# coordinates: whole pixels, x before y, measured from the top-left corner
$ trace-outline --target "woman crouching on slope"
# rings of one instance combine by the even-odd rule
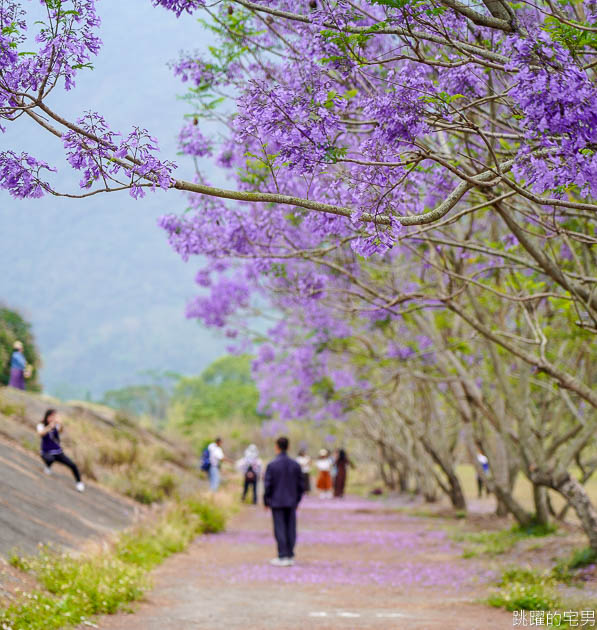
[[[85,487],[82,481],[78,468],[74,462],[64,454],[60,442],[60,433],[62,426],[59,420],[58,414],[55,409],[48,409],[45,413],[43,420],[37,426],[37,431],[41,438],[41,456],[45,464],[45,470],[46,474],[51,474],[51,467],[54,462],[59,462],[71,469],[76,481],[76,490],[80,492],[84,491]]]

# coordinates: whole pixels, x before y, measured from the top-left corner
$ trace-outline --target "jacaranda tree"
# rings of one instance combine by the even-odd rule
[[[77,74],[89,68],[101,44],[94,0],[42,0],[45,20],[28,19],[29,2],[0,0],[0,112],[4,125],[25,116],[62,142],[69,166],[81,172],[80,191],[55,190],[49,165],[15,147],[0,153],[0,185],[16,197],[38,197],[45,194],[84,196],[126,190],[136,198],[157,187],[188,192],[186,213],[160,220],[174,248],[185,258],[199,254],[207,259],[196,280],[209,291],[189,304],[188,315],[246,339],[244,317],[256,308],[275,318],[255,365],[265,406],[282,415],[369,413],[392,419],[396,431],[413,449],[391,455],[409,463],[427,461],[456,506],[463,503],[453,465],[454,439],[463,439],[469,452],[482,447],[491,457],[492,477],[486,481],[501,502],[522,523],[532,518],[512,497],[512,481],[520,470],[534,484],[536,517],[545,520],[548,509],[545,487],[557,490],[575,510],[597,551],[597,513],[571,469],[575,461],[582,469],[597,426],[594,354],[590,350],[597,327],[595,200],[597,189],[596,2],[537,0],[523,4],[492,0],[474,4],[451,0],[248,1],[152,0],[178,16],[199,15],[220,41],[206,58],[189,51],[172,68],[188,87],[189,116],[180,133],[180,151],[190,158],[179,167],[159,154],[152,134],[136,127],[120,134],[88,103],[76,121],[51,108],[48,97],[55,88],[74,89]],[[213,187],[198,167],[200,158],[214,160],[229,176],[229,189]],[[401,373],[411,386],[398,391],[392,385]],[[362,431],[375,439],[375,426]]]

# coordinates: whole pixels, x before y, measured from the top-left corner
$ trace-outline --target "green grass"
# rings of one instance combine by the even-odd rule
[[[24,416],[25,411],[24,406],[7,403],[4,400],[0,399],[0,414],[7,416]]]
[[[589,547],[577,549],[567,558],[562,559],[558,561],[552,570],[554,577],[563,583],[570,583],[574,581],[575,577],[574,570],[580,569],[589,565],[597,563],[597,553]]]
[[[575,569],[584,567],[597,562],[597,553],[591,548],[588,547],[574,551],[569,559],[567,564],[569,569],[573,570]]]
[[[0,627],[4,630],[54,630],[79,624],[94,615],[115,613],[141,597],[149,585],[148,572],[169,556],[185,549],[198,534],[223,531],[226,518],[220,509],[209,503],[196,499],[186,499],[177,503],[155,522],[122,534],[110,551],[81,557],[74,557],[44,548],[39,555],[28,558],[14,557],[10,560],[12,565],[34,575],[42,588],[33,592],[25,594],[0,613]]]
[[[451,535],[455,541],[467,543],[467,547],[463,550],[463,557],[468,558],[484,555],[494,556],[503,554],[510,550],[520,541],[528,538],[539,537],[543,537],[554,533],[557,528],[553,525],[545,525],[533,524],[527,527],[515,526],[511,528],[497,531],[487,531],[470,533],[458,533]]]
[[[511,567],[503,571],[497,584],[497,588],[487,599],[488,604],[495,607],[503,608],[509,611],[555,611],[572,610],[580,614],[578,598],[573,596],[573,600],[570,599],[570,590],[558,591],[558,586],[563,584],[576,586],[583,585],[576,578],[574,570],[594,563],[596,556],[589,548],[575,551],[568,559],[559,561],[553,568],[542,571],[533,570],[529,567]],[[595,602],[583,602],[582,610],[595,610]],[[563,622],[556,627],[563,629],[571,627],[568,623]],[[569,593],[564,600],[563,593]]]
[[[159,475],[155,474],[145,466],[140,464],[135,464],[128,468],[128,474],[125,476],[118,474],[113,476],[107,480],[107,484],[120,493],[130,497],[140,503],[148,505],[161,502],[176,495],[179,485],[177,480],[170,472],[164,472]]]
[[[556,581],[551,571],[540,572],[527,568],[512,567],[504,571],[498,583],[499,589],[488,598],[488,602],[491,606],[503,608],[509,611],[520,610],[555,610],[560,604],[555,591]]]

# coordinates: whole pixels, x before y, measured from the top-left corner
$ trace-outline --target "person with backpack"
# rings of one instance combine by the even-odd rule
[[[214,441],[207,446],[207,455],[208,463],[207,472],[209,477],[210,489],[213,493],[217,491],[220,485],[221,479],[220,469],[222,461],[230,461],[225,455],[222,448],[222,439],[218,436]]]
[[[256,445],[252,444],[246,448],[243,458],[237,461],[237,468],[243,475],[243,485],[242,500],[244,503],[250,487],[252,488],[253,500],[253,504],[257,505],[257,487],[263,466],[262,460],[258,457],[259,453]]]
[[[54,462],[60,463],[68,467],[72,472],[75,479],[77,491],[82,492],[85,490],[77,465],[68,457],[63,452],[60,441],[60,434],[63,429],[59,419],[58,412],[54,409],[49,409],[45,412],[43,420],[37,426],[37,431],[41,438],[41,444],[40,453],[45,465],[44,472],[49,475],[52,472],[51,467]]]

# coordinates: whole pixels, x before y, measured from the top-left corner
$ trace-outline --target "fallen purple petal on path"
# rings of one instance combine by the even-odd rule
[[[421,531],[417,532],[384,530],[372,531],[320,531],[301,529],[298,535],[298,544],[303,545],[349,546],[379,546],[390,547],[394,549],[408,549],[416,552],[420,548],[432,549],[436,551],[453,551],[454,547],[449,541],[445,532],[441,531]],[[212,540],[226,540],[229,544],[250,545],[272,545],[272,534],[268,531],[236,531],[232,530],[212,538]]]
[[[456,589],[470,583],[488,582],[495,578],[495,572],[489,571],[472,572],[470,566],[445,563],[431,565],[412,562],[389,564],[378,562],[352,562],[348,565],[341,562],[312,561],[298,564],[293,567],[282,569],[271,566],[265,562],[261,564],[247,563],[231,567],[221,568],[216,571],[217,575],[230,583],[247,582],[265,582],[344,585],[380,585],[396,587],[418,586],[422,587],[447,586]]]
[[[215,568],[214,574],[229,583],[265,582],[334,585],[378,585],[395,588],[434,587],[453,593],[459,589],[489,582],[496,578],[495,572],[471,561],[461,558],[458,545],[450,541],[445,531],[427,529],[423,521],[398,510],[390,504],[350,498],[342,501],[320,500],[310,497],[300,506],[297,548],[299,560],[295,566],[288,568],[272,567],[267,561],[269,554],[264,550],[259,552],[260,560],[253,562],[243,562]],[[274,541],[270,526],[262,530],[240,528],[220,534],[204,536],[203,541],[252,554],[251,547],[267,547],[274,551]],[[375,555],[384,561],[374,561]]]

